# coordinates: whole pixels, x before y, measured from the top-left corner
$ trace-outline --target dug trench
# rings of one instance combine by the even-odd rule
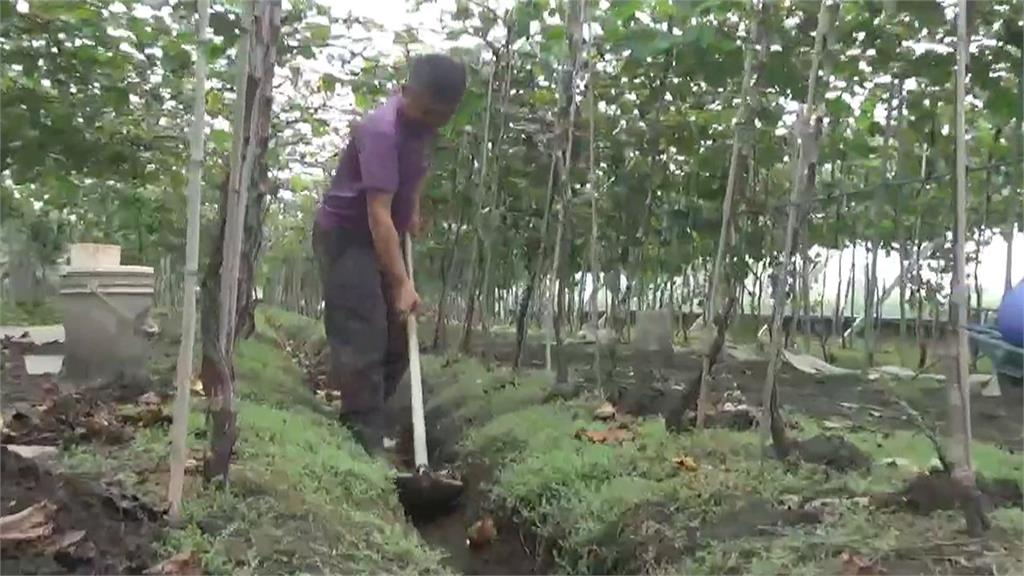
[[[428,453],[432,473],[439,477],[455,479],[463,484],[462,494],[456,499],[440,506],[411,505],[403,501],[408,519],[428,545],[444,552],[446,565],[456,573],[480,575],[525,574],[547,574],[552,566],[550,553],[545,554],[535,534],[521,523],[511,511],[502,509],[487,491],[495,470],[484,461],[460,458],[459,443],[464,431],[440,405],[433,405],[425,411]],[[411,422],[410,390],[407,376],[386,407],[386,419],[397,441],[391,461],[400,472],[414,471],[413,454],[413,432]],[[327,353],[320,338],[314,338],[313,343],[291,342],[279,338],[279,342],[292,356],[305,373],[307,384],[332,408],[338,408],[337,395],[327,387]],[[427,398],[444,383],[433,379],[426,379],[423,384]]]
[[[905,422],[891,431],[882,426],[902,419],[865,417],[863,425],[836,430],[788,405],[791,435],[807,448],[798,458],[782,462],[762,458],[756,432],[733,428],[673,434],[660,416],[673,392],[672,382],[689,378],[685,368],[697,360],[681,355],[664,368],[637,357],[621,364],[607,390],[596,389],[586,373],[590,354],[583,351],[567,390],[542,371],[526,370],[514,375],[491,352],[480,359],[424,356],[426,410],[431,461],[437,471],[450,470],[462,476],[467,492],[450,515],[428,520],[411,518],[423,540],[446,555],[449,568],[460,573],[600,573],[798,571],[869,573],[882,570],[923,573],[1000,573],[1024,568],[1024,558],[1015,543],[1023,536],[1019,477],[1020,455],[985,444],[979,451],[980,484],[990,499],[995,527],[984,544],[963,540],[956,496],[944,474],[926,469],[933,455],[926,439],[916,437]],[[321,398],[334,399],[323,387],[323,346],[294,346],[312,387],[321,389]],[[717,376],[715,405],[742,401],[743,384],[727,385],[723,380],[752,369],[728,362]],[[393,421],[400,424],[399,467],[409,467],[408,397],[402,394],[391,405]],[[909,456],[915,466],[878,462],[897,455]],[[792,385],[792,374],[783,374],[783,390]],[[611,399],[611,416],[602,410]]]

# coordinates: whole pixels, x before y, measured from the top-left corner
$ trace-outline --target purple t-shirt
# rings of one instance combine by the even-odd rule
[[[426,174],[428,167],[427,149],[436,132],[430,128],[419,125],[403,117],[401,109],[401,96],[395,93],[382,105],[369,113],[352,127],[350,140],[342,155],[328,191],[324,194],[317,215],[318,222],[325,227],[341,227],[356,232],[370,234],[366,203],[366,193],[392,193],[392,218],[398,233],[404,233],[409,227],[418,185]]]

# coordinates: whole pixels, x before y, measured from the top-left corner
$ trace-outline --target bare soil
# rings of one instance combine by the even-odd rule
[[[4,515],[16,513],[46,500],[55,507],[52,536],[40,540],[3,547],[1,574],[51,574],[74,573],[94,574],[141,573],[156,561],[153,543],[162,529],[162,513],[103,478],[67,472],[43,461],[29,460],[8,449],[7,445],[68,446],[87,443],[121,444],[130,440],[139,422],[119,410],[119,405],[130,404],[147,392],[167,393],[171,382],[163,376],[74,383],[55,375],[27,375],[24,364],[24,354],[60,354],[61,344],[36,345],[5,340],[3,344],[3,434],[1,439],[0,507]],[[173,354],[176,343],[163,340],[154,346],[154,356]],[[163,415],[158,410],[156,419],[162,421]]]
[[[3,515],[13,514],[46,500],[56,506],[53,536],[44,540],[4,547],[0,556],[3,574],[95,574],[140,573],[154,562],[155,554],[152,544],[160,529],[160,514],[134,498],[102,484],[98,479],[68,475],[47,469],[0,446],[0,490],[3,494],[1,508]],[[62,546],[60,540],[73,538],[76,531],[84,531],[84,535],[70,545]]]

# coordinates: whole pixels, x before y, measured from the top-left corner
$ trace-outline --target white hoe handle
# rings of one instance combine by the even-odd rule
[[[410,313],[407,318],[407,328],[412,420],[414,441],[414,461],[417,471],[429,469],[426,440],[421,369],[417,330],[417,321],[414,313]],[[410,281],[413,281],[413,252],[411,238],[408,232],[405,236],[405,258],[407,270]]]

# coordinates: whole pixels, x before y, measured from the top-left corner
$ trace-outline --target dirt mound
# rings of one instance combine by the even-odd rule
[[[880,501],[883,506],[904,507],[916,513],[927,514],[941,510],[953,510],[958,508],[962,489],[951,477],[948,473],[942,470],[938,470],[920,474],[912,479],[903,490],[883,496]],[[979,475],[976,479],[976,484],[991,505],[995,507],[1024,507],[1024,495],[1017,480],[1004,478],[988,479]]]
[[[19,512],[42,502],[48,502],[54,509],[46,524],[53,524],[50,536],[4,546],[0,558],[0,572],[7,574],[48,573],[140,573],[154,562],[155,556],[151,543],[159,532],[159,513],[134,499],[89,479],[50,471],[10,451],[5,447],[0,447],[0,466],[3,470],[0,486],[3,496],[1,512],[5,516]]]
[[[855,445],[838,435],[821,434],[797,443],[795,450],[800,459],[805,462],[819,464],[838,471],[842,472],[870,467],[871,459]]]

